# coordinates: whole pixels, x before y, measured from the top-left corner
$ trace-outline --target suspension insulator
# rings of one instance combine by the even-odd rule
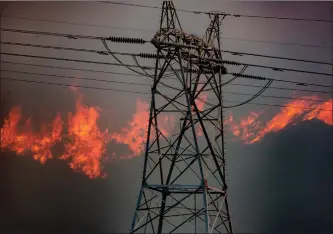
[[[144,53],[139,53],[139,56],[143,58],[152,59],[158,58],[157,57],[157,55],[156,54]]]
[[[247,75],[235,73],[229,73],[232,74],[234,76],[242,77],[245,78],[249,79],[262,80],[268,80],[267,78],[260,76]]]
[[[223,64],[237,65],[241,65],[241,63],[233,61],[227,60],[216,60],[217,62],[221,62]]]
[[[119,37],[108,37],[107,40],[114,42],[120,43],[124,43],[141,44],[145,44],[146,42],[146,41],[140,38],[135,38]]]

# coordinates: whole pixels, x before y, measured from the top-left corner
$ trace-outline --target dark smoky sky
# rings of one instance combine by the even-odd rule
[[[230,209],[235,232],[281,232],[332,231],[333,217],[332,186],[333,172],[332,149],[333,137],[332,128],[318,121],[310,121],[286,129],[282,132],[268,135],[262,142],[253,145],[231,142],[227,142]],[[74,173],[64,162],[53,161],[42,166],[27,156],[17,156],[9,152],[2,152],[0,167],[0,232],[9,231],[61,233],[72,232],[93,233],[125,232],[129,230],[139,188],[143,157],[118,162],[105,168],[109,176],[105,179],[91,180],[79,173]],[[1,27],[52,32],[102,36],[123,36],[151,39],[159,26],[160,10],[90,2],[7,2],[2,13]],[[223,21],[222,42],[223,49],[245,52],[332,62],[332,24],[297,21],[269,20],[242,18],[228,18]],[[21,105],[24,116],[31,116],[36,126],[41,121],[50,121],[59,110],[64,115],[74,110],[76,97],[68,87],[1,80],[1,117],[5,115],[11,106]],[[59,79],[52,77],[23,74],[3,71],[8,70],[94,78],[150,84],[149,80],[136,77],[8,64],[3,62],[26,63],[128,73],[126,68],[100,65],[76,63],[1,55],[1,77],[67,84],[82,85],[149,92],[149,87],[85,81]],[[277,16],[281,17],[333,19],[332,2],[243,2],[183,0],[174,2],[177,8],[207,11],[222,11],[241,14]],[[98,106],[103,110],[99,124],[102,129],[119,130],[119,126],[124,126],[134,112],[136,97],[148,101],[148,95],[80,89],[86,104]],[[1,32],[1,40],[25,43],[103,50],[102,42],[87,40],[71,40],[63,38]],[[109,62],[115,62],[112,58],[91,53],[41,49],[39,48],[1,45],[1,52],[61,57]],[[271,66],[276,66],[330,73],[333,67],[326,66],[245,56],[238,57],[225,54],[225,59]],[[332,85],[332,78],[323,76],[250,68],[246,73],[281,79],[328,85]],[[202,36],[209,22],[208,16],[183,13],[178,14],[185,32]],[[109,44],[114,51],[137,53],[141,52],[154,53],[154,47],[147,45]],[[253,111],[265,110],[273,115],[279,109],[253,105],[247,105],[231,110],[237,119]],[[249,93],[255,93],[257,89],[240,86],[228,86],[227,91]],[[257,98],[256,103],[286,104],[288,100],[280,99]],[[292,97],[290,91],[269,89],[264,94]],[[247,100],[247,96],[225,95],[227,99],[237,101]],[[139,4],[161,6],[161,1],[143,0]],[[272,83],[276,87],[301,88],[284,83]],[[96,26],[54,23],[58,21],[88,24]],[[260,85],[258,81],[242,81],[234,83]],[[120,154],[129,152],[125,146],[116,148]],[[304,87],[313,90],[324,91],[331,90],[316,87]],[[27,20],[22,18],[46,19],[48,22]],[[314,94],[309,92],[296,92],[297,96]],[[120,57],[125,63],[133,63],[126,57]],[[333,96],[318,93],[322,99]],[[141,61],[145,65],[152,65],[153,61]],[[230,67],[230,71],[239,71],[240,67]],[[108,151],[114,150],[110,144]],[[19,18],[9,18],[4,16],[13,16]],[[313,47],[300,45],[318,45]]]

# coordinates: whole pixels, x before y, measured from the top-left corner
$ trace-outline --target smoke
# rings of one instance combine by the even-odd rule
[[[332,212],[333,204],[332,199],[333,191],[330,185],[333,178],[333,162],[331,156],[333,152],[330,146],[333,142],[332,134],[333,128],[318,120],[310,120],[295,125],[291,125],[277,133],[273,132],[268,134],[260,142],[245,147],[236,142],[227,144],[227,161],[229,188],[229,196],[232,221],[236,232],[251,232],[274,233],[283,232],[306,233],[310,231],[328,233],[332,232]]]
[[[103,180],[99,178],[92,180],[81,172],[76,173],[62,160],[48,160],[44,166],[31,159],[31,152],[27,152],[26,156],[19,156],[7,150],[1,153],[0,176],[0,195],[2,211],[0,226],[3,232],[21,229],[22,233],[54,230],[58,233],[71,232],[89,232],[94,233],[117,232],[128,232],[140,184],[143,157],[135,157],[130,160],[122,160],[107,165],[103,170],[109,176]],[[315,126],[299,134],[283,134],[283,129],[272,133],[267,133],[255,144],[245,146],[240,142],[252,139],[233,136],[237,141],[227,147],[230,184],[231,213],[236,232],[256,232],[265,223],[264,218],[271,213],[269,224],[277,231],[287,221],[279,218],[290,210],[279,211],[278,222],[273,223],[274,213],[261,211],[270,209],[274,211],[284,207],[283,203],[274,203],[278,195],[271,202],[274,206],[267,207],[267,198],[276,192],[260,186],[263,181],[272,186],[277,182],[272,182],[267,175],[282,154],[287,165],[292,156],[297,155],[300,159],[304,152],[299,149],[314,150],[331,148],[331,143],[319,142],[323,135],[312,135]],[[161,16],[159,11],[146,11],[135,8],[110,7],[103,4],[89,5],[69,3],[65,5],[57,3],[15,3],[5,12],[11,15],[104,25],[122,26],[131,28],[156,29],[156,20]],[[13,106],[21,106],[23,121],[28,117],[32,117],[32,125],[37,125],[37,133],[42,122],[51,123],[60,109],[65,125],[69,112],[76,114],[76,101],[65,88],[47,88],[41,85],[30,85],[23,83],[5,83],[1,81],[1,101],[6,100],[1,109],[1,121],[7,116]],[[306,44],[321,44],[330,46],[332,39],[332,28],[306,22],[293,25],[282,22],[265,21],[261,24],[258,20],[239,20],[227,21],[223,27],[223,37],[257,39],[270,41],[295,42]],[[310,3],[299,5],[293,3],[292,9],[288,3],[283,3],[284,8],[293,11],[277,11],[281,6],[272,7],[271,3],[220,3],[195,1],[190,8],[210,11],[213,7],[229,12],[238,12],[247,14],[280,15],[309,18],[330,18],[331,10],[326,3]],[[99,127],[103,133],[108,127],[111,132],[121,132],[121,127],[127,128],[136,107],[136,97],[130,94],[122,95],[118,93],[99,93],[87,91],[82,105],[93,108],[97,102],[103,111],[117,106],[117,113],[113,113],[112,119],[107,119],[105,112],[100,112]],[[223,48],[245,52],[277,55],[327,61],[332,58],[331,50],[320,50],[313,48],[285,46],[263,43],[255,43],[230,39],[223,41]],[[69,32],[76,34],[103,35],[136,36],[150,39],[151,35],[147,35],[147,31],[119,31],[112,29],[46,23],[3,19],[3,26],[17,28],[46,31]],[[201,34],[208,21],[205,17],[191,19],[185,14],[180,14],[185,30]],[[127,144],[110,142],[105,146],[110,157],[114,151],[119,156],[133,155]],[[84,42],[64,40],[64,42],[48,38],[48,43],[60,46],[91,48],[99,49],[97,45]],[[275,153],[279,148],[274,146],[277,142],[277,134],[281,144],[289,143],[290,137],[302,139],[306,137],[313,141],[308,144],[301,142],[288,145],[289,153]],[[44,44],[45,38],[31,37],[17,38],[9,35],[3,39]],[[233,119],[238,126],[242,120],[252,116],[245,114],[251,107],[241,109],[245,112],[240,117],[233,113]],[[81,58],[87,55],[78,52],[77,57],[72,54],[55,52],[54,56]],[[19,53],[43,54],[45,51],[20,48]],[[253,62],[260,64],[287,66],[284,62],[271,62],[258,60]],[[64,149],[56,144],[52,151],[54,156],[62,155]],[[304,177],[297,180],[298,182],[310,177],[305,173],[314,169],[309,166],[302,168]],[[276,171],[294,171],[289,165],[280,166],[275,172],[280,176]],[[125,45],[117,45],[117,51],[133,51]],[[49,73],[55,72],[75,76],[72,72],[55,71],[49,69],[42,72]],[[14,69],[34,71],[38,70],[16,65]],[[186,9],[188,3],[185,1],[177,3],[177,7]],[[329,204],[328,200],[318,198],[317,205],[320,201],[322,206]],[[100,60],[100,56],[89,55],[91,60]],[[333,155],[317,151],[312,155]],[[98,70],[107,70],[110,68],[93,66]],[[260,118],[258,121],[265,127],[267,122]],[[317,160],[328,165],[333,164],[326,160]],[[42,64],[55,65],[44,61],[35,61]],[[307,203],[301,203],[306,207],[313,200],[309,199]],[[239,59],[236,57],[226,56],[226,59]],[[109,76],[96,75],[107,80]],[[314,75],[306,79],[318,79]],[[256,90],[240,90],[248,93]],[[34,77],[34,79],[43,79],[47,77]],[[243,56],[240,61],[248,62]],[[73,66],[64,63],[59,66]],[[286,79],[294,78],[284,74]],[[290,177],[280,179],[286,182]],[[279,190],[286,190],[281,184]],[[304,122],[301,126],[307,126],[308,122]],[[241,131],[248,128],[239,127]],[[138,15],[144,16],[137,20]],[[302,69],[308,69],[305,64]],[[291,148],[298,149],[291,152]],[[7,110],[3,109],[6,103]],[[331,135],[329,131],[326,136]]]

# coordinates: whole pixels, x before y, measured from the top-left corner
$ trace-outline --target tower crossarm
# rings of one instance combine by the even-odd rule
[[[217,59],[211,59],[213,53],[214,54],[219,55],[220,53],[219,49],[215,47],[212,43],[207,43],[202,39],[194,35],[189,34],[181,30],[175,28],[167,30],[163,28],[156,33],[151,42],[155,47],[169,53],[165,56],[170,58],[171,53],[179,49],[181,50],[181,58],[187,61],[191,61],[192,65],[197,67],[198,70],[205,71],[206,74],[212,72],[225,74],[228,72],[222,62]]]

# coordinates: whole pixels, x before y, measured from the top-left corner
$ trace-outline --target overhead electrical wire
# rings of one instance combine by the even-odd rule
[[[298,100],[304,101],[321,102],[325,102],[328,100],[321,100],[323,99],[317,100],[316,100],[305,98],[297,98],[280,96],[272,95],[260,95],[260,97],[271,98],[283,99]],[[234,92],[224,91],[223,93],[233,94],[238,95],[249,96],[254,95],[256,94],[251,94],[238,92]]]
[[[270,89],[282,90],[295,91],[310,92],[314,93],[329,94],[330,94],[333,92],[327,91],[312,90],[304,89],[291,88],[283,87],[273,87],[271,86],[267,88]],[[235,83],[237,84],[232,83],[227,85],[232,86],[236,86],[251,87],[255,87],[260,88],[264,86],[248,84],[243,84]]]
[[[0,41],[0,44],[8,45],[12,45],[29,47],[42,48],[46,49],[65,50],[71,51],[82,52],[96,53],[102,55],[108,55],[111,54],[107,52],[102,50],[95,50],[79,48],[64,47],[56,46],[52,46],[36,44],[23,43],[4,41]],[[119,55],[123,55],[132,56],[133,54],[134,53],[116,52],[112,52],[115,54]],[[139,54],[136,55],[139,56]]]
[[[244,56],[242,55],[249,56],[259,57],[268,58],[277,59],[293,61],[298,62],[310,63],[326,65],[333,65],[333,63],[331,62],[315,61],[311,60],[307,60],[294,58],[278,56],[266,55],[262,54],[258,54],[242,52],[235,51],[221,50],[222,52],[227,53],[238,56]]]
[[[18,81],[21,82],[33,83],[44,84],[62,86],[72,87],[81,88],[92,89],[99,90],[112,91],[129,93],[142,94],[150,94],[150,93],[135,91],[124,90],[120,89],[108,88],[102,87],[104,88],[98,87],[86,86],[80,85],[64,84],[41,81],[38,81],[21,79],[9,78],[1,77],[0,80]]]
[[[98,25],[93,25],[80,23],[76,23],[63,21],[59,21],[42,19],[38,19],[25,17],[11,16],[2,16],[2,18],[14,18],[27,20],[45,22],[50,22],[55,23],[72,25],[89,26],[93,26],[107,28],[113,28],[119,30],[131,30],[147,32],[156,33],[156,30],[135,29],[131,28],[121,27],[106,26]],[[313,45],[309,44],[292,43],[286,42],[271,41],[263,40],[247,39],[243,38],[227,37],[223,37],[220,39],[226,40],[230,40],[234,41],[235,40],[253,42],[251,43],[256,43],[275,44],[280,45],[291,46],[304,47],[325,49],[329,49],[333,48],[332,46]]]
[[[108,74],[123,75],[137,77],[143,78],[151,80],[151,78],[149,77],[143,76],[136,74],[126,73],[118,72],[106,71],[90,69],[77,68],[73,68],[58,66],[47,65],[35,64],[26,63],[16,62],[5,61],[1,61],[1,63],[8,64],[23,65],[27,66],[40,67],[50,68],[67,70],[80,71],[98,73]],[[163,79],[174,79],[172,78],[167,77]]]
[[[105,40],[106,39],[103,39],[101,40],[105,48],[108,52],[108,54],[109,54],[123,66],[135,73],[136,73],[143,76],[147,76],[152,78],[151,75],[139,72],[133,69],[129,66],[126,64],[125,64],[119,59],[114,55],[116,54],[112,52],[108,46]],[[136,66],[140,68],[140,66]]]
[[[225,85],[227,85],[232,82],[239,77],[235,76],[234,77],[227,81],[221,84],[221,87]],[[240,70],[239,74],[243,74],[248,67],[249,66],[244,65],[242,69]],[[210,89],[205,90],[208,91],[212,89]]]
[[[108,88],[95,87],[78,85],[64,84],[47,82],[18,79],[1,77],[0,80],[15,81],[21,82],[34,83],[51,85],[62,86],[73,87],[91,89],[98,90],[111,91],[122,92],[126,93],[130,93],[150,95],[150,93],[141,92],[137,91],[121,90],[118,89]],[[282,105],[275,104],[255,103],[251,102],[247,104],[256,105],[270,106],[283,107],[287,107],[301,109],[309,109],[311,108],[298,107],[294,106]],[[227,102],[234,102],[239,103],[239,101],[229,100],[224,100]],[[320,110],[325,111],[333,111],[333,110],[320,109]]]
[[[105,40],[105,38],[101,38],[88,36],[83,36],[83,38],[94,39],[101,39],[102,40],[105,47],[108,51],[108,53],[106,53],[103,51],[90,50],[62,47],[57,47],[38,45],[20,43],[4,42],[4,44],[18,45],[27,46],[40,47],[45,48],[62,49],[67,50],[71,50],[87,52],[92,52],[96,53],[103,54],[103,55],[110,54],[123,65],[121,61],[113,55],[117,53],[121,55],[126,55],[139,56],[132,54],[128,53],[112,52],[110,50],[107,46]],[[143,40],[137,39],[124,39],[122,38],[118,40],[118,42],[126,41],[130,43],[137,42],[141,43],[140,44],[144,43]],[[143,74],[131,69],[129,69],[139,74],[140,75],[147,75],[151,77],[151,75],[147,74]],[[67,36],[66,37],[72,38],[76,38],[78,37],[71,35],[72,36],[65,35]],[[248,100],[250,101],[257,97],[256,95],[250,99]],[[129,67],[133,65],[126,65],[127,68],[131,68]],[[241,65],[249,66],[249,64],[243,64]],[[142,68],[138,63],[138,67]],[[64,34],[61,34],[61,36],[65,36]],[[232,74],[235,75],[241,75],[239,74]],[[78,35],[81,37],[82,39],[82,35]],[[236,52],[237,56],[239,53]],[[49,36],[51,34],[49,33],[48,33]],[[115,37],[114,39],[117,41]],[[114,65],[116,64],[112,64],[110,65]],[[51,33],[53,36],[54,34]]]
[[[130,70],[141,75],[145,75],[152,76],[147,74],[146,74],[133,70],[126,65],[122,63],[119,59],[115,57],[116,54],[120,55],[129,56],[138,56],[140,57],[153,59],[156,55],[154,54],[140,53],[136,54],[132,53],[116,52],[111,52],[110,47],[106,47],[106,41],[103,37],[102,41],[104,45],[108,52],[97,50],[91,50],[80,48],[61,47],[57,46],[53,46],[34,44],[20,43],[4,41],[1,41],[1,44],[13,45],[33,47],[50,49],[61,50],[68,50],[80,52],[90,52],[97,53],[101,55],[111,55],[121,64],[125,66]],[[226,60],[218,60],[214,59],[213,61],[219,62],[221,63],[235,66],[242,65],[261,68],[270,69],[274,70],[275,71],[287,71],[300,73],[320,75],[323,76],[328,76],[332,77],[333,75],[333,74],[320,72],[311,71],[295,69],[285,68],[255,64],[241,63],[241,62]],[[141,67],[138,64],[137,67]]]
[[[74,80],[72,79],[83,80],[101,82],[112,83],[121,84],[134,85],[140,86],[151,87],[151,84],[136,83],[134,82],[116,81],[107,79],[103,79],[89,78],[78,76],[80,77],[74,76],[70,76],[58,75],[42,73],[34,72],[21,71],[13,70],[1,69],[1,72],[20,73],[18,74],[34,75],[51,77]],[[260,95],[260,97],[267,98],[275,98],[284,99],[297,100],[301,100],[319,102],[325,102],[325,100],[316,100],[300,98],[296,98],[281,96],[274,96]],[[233,94],[247,96],[253,96],[257,94],[252,94],[236,92],[223,91],[224,94]],[[269,88],[267,87],[269,86],[265,87],[265,86],[260,88],[265,89]]]
[[[26,46],[45,48],[80,51],[81,52],[92,52],[104,55],[110,55],[119,62],[119,64],[93,61],[51,57],[27,55],[10,53],[0,53],[6,55],[19,56],[46,59],[52,59],[65,61],[90,63],[97,64],[123,66],[140,76],[146,76],[152,78],[154,77],[144,70],[150,70],[154,68],[146,66],[141,66],[136,59],[136,56],[141,56],[138,54],[124,53],[111,51],[106,42],[106,40],[117,42],[142,44],[149,42],[139,38],[113,37],[100,37],[77,35],[67,34],[51,33],[39,32],[35,31],[31,34],[43,33],[44,35],[65,37],[71,39],[88,39],[101,40],[107,52],[103,51],[89,50],[85,49],[62,47],[56,47],[30,44],[7,42],[1,42],[2,44]],[[314,84],[304,83],[274,79],[258,76],[249,75],[238,73],[228,73],[235,76],[233,79],[228,81],[225,85],[232,81],[238,77],[253,79],[265,80],[269,81],[255,94],[231,93],[232,94],[248,95],[252,97],[247,100],[231,106],[224,106],[224,108],[230,108],[240,106],[246,104],[256,104],[251,102],[258,97],[284,98],[288,97],[270,96],[261,95],[271,84],[274,81],[292,83],[300,85],[307,85],[332,88],[329,86]],[[54,83],[29,80],[23,80],[1,77],[0,79],[6,80],[36,83],[53,85],[74,87],[113,91],[142,94],[151,94],[137,91],[122,90],[110,88],[102,88],[96,87]],[[233,65],[243,65],[245,70],[248,66],[272,69],[276,71],[287,71],[300,72],[319,75],[332,76],[332,74],[284,68],[273,67],[253,64],[240,63],[233,61],[220,60],[221,63]],[[73,77],[47,74],[42,74],[26,72],[6,70],[1,70],[5,72],[16,72],[26,74],[51,76],[59,78],[80,79],[84,80],[119,83],[133,85],[137,85],[150,86],[145,84],[125,82],[121,82],[106,80],[101,80],[90,78]],[[279,17],[261,16],[238,15],[226,13],[218,13],[224,16],[244,17],[257,18],[292,20],[331,22],[333,21],[310,19],[283,18]],[[268,58],[291,60],[302,62],[311,62],[310,60],[304,60],[280,57],[276,56],[262,55],[220,50],[223,52],[235,55],[243,55],[256,56]],[[133,65],[125,64],[115,56],[116,54],[132,56],[137,65]],[[183,10],[179,10],[199,14],[213,14],[209,12],[202,12]],[[332,65],[332,63],[312,61],[312,62],[327,65]],[[257,103],[257,105],[280,106],[284,105],[276,105]],[[152,8],[150,7],[136,4],[129,4],[129,5]],[[143,73],[131,68],[136,67],[141,69]],[[8,29],[12,32],[21,32],[24,30],[14,30]],[[108,2],[110,3],[128,5],[126,3]],[[238,102],[236,101],[224,100],[228,102]],[[210,105],[207,101],[205,104]]]
[[[235,105],[229,106],[221,106],[224,108],[232,108],[241,106],[251,102],[251,101],[256,99],[257,98],[270,86],[273,81],[271,80],[269,80],[262,89],[257,92],[257,93],[247,100],[242,102]]]
[[[102,79],[90,78],[74,76],[70,76],[58,75],[42,73],[35,72],[17,71],[13,70],[1,69],[1,72],[7,72],[24,74],[33,75],[46,76],[58,78],[71,79],[71,80],[75,79],[80,80],[94,81],[112,83],[117,83],[121,84],[134,85],[150,87],[152,85],[147,84],[131,82],[120,81],[116,81],[107,79]]]
[[[83,60],[71,59],[54,57],[40,56],[30,55],[24,54],[10,53],[0,52],[0,54],[12,56],[26,57],[44,59],[73,62],[82,63],[98,64],[103,65],[107,65],[122,66],[121,64],[106,62],[100,62],[87,60]],[[235,73],[226,73],[229,74],[243,78],[250,79],[267,80],[271,80],[279,82],[292,83],[297,85],[308,86],[315,86],[319,87],[332,88],[330,87],[332,86],[309,83],[292,81],[277,79],[270,78],[259,76]],[[148,70],[152,70],[155,68],[153,67],[144,66],[143,68]],[[139,67],[136,65],[127,65],[126,63],[126,66],[131,67]]]
[[[247,100],[242,102],[235,105],[229,106],[224,106],[222,105],[223,108],[232,108],[241,106],[245,104],[249,103],[257,98],[270,86],[273,81],[272,80],[268,80],[268,82],[255,94],[250,94],[251,98],[250,98]],[[215,107],[216,105],[210,103],[197,96],[198,100],[205,104],[206,104],[210,106]],[[223,93],[227,93],[229,92],[225,92]]]
[[[253,105],[269,106],[276,107],[281,107],[286,108],[284,107],[290,108],[301,109],[306,110],[310,110],[313,108],[306,108],[297,106],[285,105],[273,104],[259,103],[255,103],[251,102],[246,104]],[[318,111],[323,111],[332,112],[333,110],[322,109],[318,109]],[[226,100],[229,102],[236,102],[238,101]]]
[[[63,61],[73,62],[82,63],[86,63],[103,65],[122,66],[122,64],[107,62],[96,61],[86,60],[71,59],[54,57],[41,56],[31,55],[24,54],[10,53],[1,52],[0,54],[12,56],[25,57],[35,58],[44,59],[54,60]],[[137,67],[139,66],[133,65],[126,65],[129,67]],[[146,69],[152,69],[152,67],[146,67]]]
[[[98,73],[110,74],[121,75],[131,76],[138,77],[147,78],[149,77],[144,77],[140,75],[128,73],[115,72],[109,71],[89,69],[75,68],[66,67],[49,65],[34,64],[17,62],[3,61],[2,59],[1,63],[8,64],[23,65],[27,66],[42,67],[47,68],[62,69],[67,70],[80,71]]]
[[[21,33],[32,34],[48,36],[53,36],[64,37],[68,39],[85,39],[100,40],[104,40],[102,39],[109,40],[113,38],[111,37],[99,37],[87,35],[80,35],[76,34],[76,35],[62,33],[46,32],[27,30],[12,29],[6,28],[2,28],[1,31],[8,32]],[[301,62],[312,63],[326,65],[332,65],[333,63],[331,62],[316,61],[293,58],[268,55],[260,54],[248,53],[236,51],[224,50],[220,50],[221,52],[228,53],[232,55],[236,55],[241,56],[245,55],[248,56],[253,56],[269,58],[276,59],[287,60]],[[43,45],[20,43],[8,42],[4,41],[3,43],[5,44],[14,45],[30,46],[37,47],[42,47]],[[150,41],[137,38],[138,39],[139,39],[141,43],[145,42],[150,42]],[[101,51],[90,51],[98,53]]]
[[[68,70],[79,71],[96,73],[109,74],[138,77],[147,79],[151,80],[151,79],[145,76],[137,75],[138,74],[125,73],[108,71],[96,70],[92,69],[88,69],[74,68],[57,66],[47,65],[35,64],[25,63],[15,62],[5,61],[1,61],[1,63],[5,64],[9,64],[20,65],[37,67],[48,68],[59,69]],[[266,89],[288,90],[293,91],[311,92],[316,93],[329,94],[332,92],[326,91],[322,91],[303,89],[292,88],[282,87],[275,87],[271,86]],[[229,80],[228,83],[224,85],[250,87],[262,88],[263,86],[258,85],[233,83],[229,84]],[[210,91],[208,90],[202,90],[205,91]]]
[[[234,38],[226,37],[222,37],[219,39],[228,40],[233,40],[244,41],[256,43],[273,44],[287,46],[305,47],[311,48],[326,49],[332,49],[333,47],[331,46],[314,45],[308,44],[293,43],[289,42],[282,42],[274,41],[258,40],[252,39]]]
[[[110,37],[94,36],[75,34],[71,34],[51,32],[45,32],[29,30],[12,29],[8,28],[1,28],[1,31],[8,32],[21,33],[39,35],[47,36],[51,36],[64,37],[70,39],[82,39],[97,40],[101,40],[103,39],[112,41],[117,42],[130,43],[134,43],[143,44],[147,42],[151,42],[140,38],[119,37]]]
[[[137,67],[142,69],[143,73],[137,71],[133,69],[129,66],[128,65],[123,63],[120,59],[115,56],[115,54],[111,51],[106,42],[105,39],[102,39],[102,42],[105,48],[112,57],[125,67],[133,72],[143,76],[151,77],[149,78],[154,79],[154,77],[146,72],[147,71],[144,71],[143,67],[138,64],[137,63]],[[165,82],[159,82],[164,86],[176,90],[180,91],[180,89],[171,86],[164,83]]]
[[[68,24],[66,25],[82,26],[87,27],[87,26],[103,28],[108,28],[120,30],[139,31],[145,32],[149,32],[151,30],[132,28],[122,27],[114,26],[110,26],[95,24],[82,23],[78,23],[72,22],[55,20],[43,19],[38,19],[29,17],[15,16],[6,15],[2,15],[1,18],[8,18],[24,20],[33,21],[46,22],[51,23]],[[152,30],[151,31],[152,33]]]
[[[198,14],[206,14],[208,15],[217,14],[230,17],[235,17],[240,18],[238,17],[249,18],[272,19],[281,20],[302,21],[313,22],[317,22],[332,23],[333,21],[333,20],[321,19],[313,19],[301,18],[283,17],[267,16],[255,15],[237,14],[222,12],[214,12],[198,11],[192,10],[176,9],[177,12],[182,12]],[[139,4],[126,3],[122,2],[108,1],[100,1],[98,2],[113,4],[117,5],[121,5],[137,7],[153,9],[161,9],[161,7],[154,6],[150,6]]]
[[[286,68],[282,67],[269,66],[256,64],[252,64],[234,61],[228,60],[212,59],[208,59],[206,60],[217,62],[224,64],[233,65],[237,66],[238,65],[246,65],[248,66],[262,68],[271,69],[275,71],[287,71],[301,73],[309,74],[313,74],[325,76],[330,76],[330,78],[333,74],[331,73],[326,73],[310,71],[295,69]],[[178,46],[185,47],[191,49],[200,49],[208,51],[220,51],[222,50],[217,50],[214,48],[210,48],[206,49],[206,48],[203,49],[197,46],[188,45],[184,45],[177,43],[164,42],[160,42],[160,44],[165,45]]]

